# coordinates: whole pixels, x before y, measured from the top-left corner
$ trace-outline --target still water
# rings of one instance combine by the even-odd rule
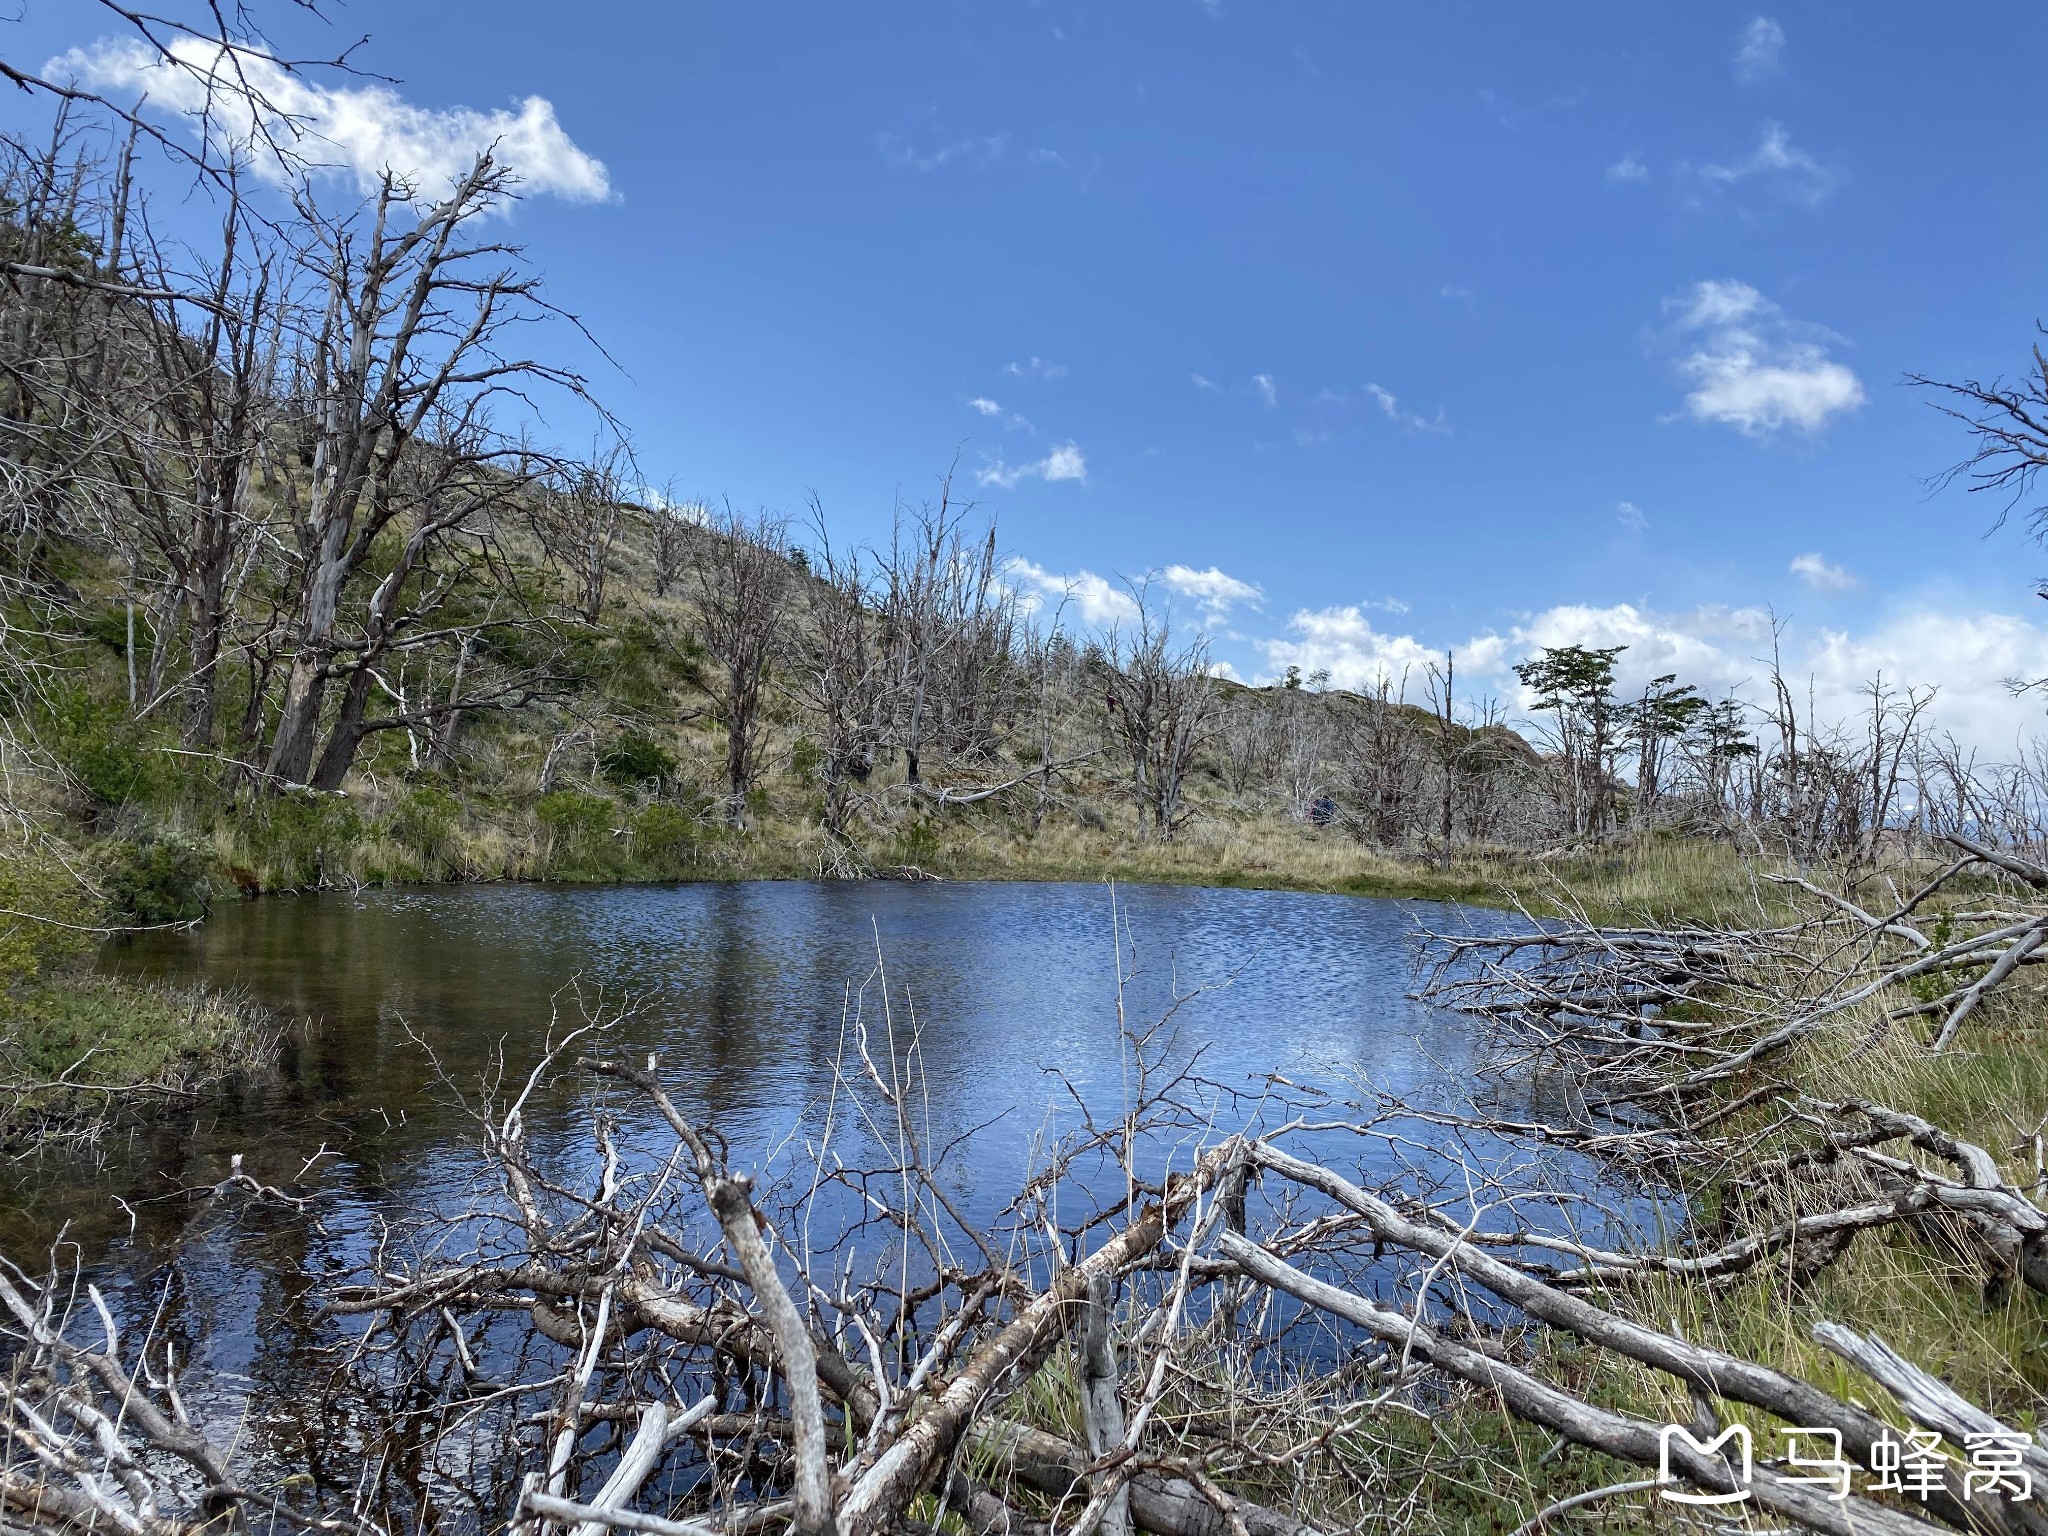
[[[1192,1072],[1220,1136],[1276,1114],[1258,1101],[1277,1078],[1349,1098],[1363,1085],[1452,1110],[1538,1089],[1476,1077],[1483,1047],[1472,1020],[1412,1002],[1419,928],[1498,928],[1500,914],[1422,904],[1278,892],[1093,884],[764,882],[641,887],[472,886],[282,897],[225,906],[195,931],[137,936],[106,951],[107,969],[233,988],[293,1023],[282,1073],[160,1124],[117,1136],[88,1164],[18,1168],[10,1244],[60,1218],[89,1255],[105,1243],[176,1241],[192,1191],[220,1180],[237,1152],[256,1177],[367,1211],[430,1200],[442,1185],[473,1177],[475,1124],[459,1101],[497,1068],[522,1079],[549,1039],[593,1014],[612,1019],[599,1048],[638,1059],[651,1050],[683,1110],[726,1135],[736,1167],[768,1167],[819,1114],[848,1062],[849,1020],[918,1047],[916,1087],[935,1145],[974,1131],[952,1164],[966,1199],[991,1209],[1016,1188],[1045,1138],[1073,1127],[1082,1102],[1114,1118],[1130,1090],[1132,1063],[1124,1032],[1167,1021],[1157,1038],[1171,1068]],[[534,1144],[581,1134],[573,1075],[527,1116]]]
[[[550,1038],[591,1016],[612,1019],[599,1048],[638,1060],[651,1051],[683,1112],[723,1133],[737,1170],[799,1171],[836,1089],[842,1126],[851,1025],[866,1025],[879,1058],[906,1063],[928,1146],[948,1148],[944,1180],[970,1219],[992,1218],[1085,1110],[1114,1121],[1133,1090],[1129,1034],[1159,1024],[1152,1049],[1193,1120],[1180,1145],[1285,1119],[1278,1097],[1320,1093],[1329,1111],[1369,1089],[1454,1113],[1480,1106],[1519,1120],[1541,1110],[1543,1083],[1481,1072],[1486,1048],[1475,1021],[1412,1002],[1420,928],[1499,930],[1502,915],[1420,904],[1287,893],[1083,884],[773,882],[625,888],[459,887],[277,898],[225,907],[194,932],[138,936],[103,955],[109,970],[231,987],[292,1023],[279,1072],[109,1138],[90,1156],[54,1153],[15,1164],[0,1195],[0,1248],[34,1266],[61,1232],[61,1266],[77,1259],[130,1315],[156,1308],[191,1360],[223,1382],[274,1380],[283,1401],[312,1337],[308,1308],[327,1282],[360,1270],[381,1232],[426,1210],[458,1208],[491,1182],[476,1153],[478,1085],[495,1073],[523,1081]],[[589,1161],[588,1082],[569,1070],[525,1115],[537,1161]],[[256,1178],[313,1197],[303,1211],[206,1196],[238,1153]],[[1613,1176],[1553,1160],[1545,1175],[1569,1191]],[[653,1129],[644,1106],[625,1105],[627,1136]],[[1482,1158],[1527,1156],[1482,1140],[1466,1144]]]
[[[940,1141],[976,1127],[966,1177],[974,1185],[1012,1184],[1036,1140],[1071,1121],[1077,1097],[1114,1115],[1127,1089],[1131,1063],[1119,1019],[1138,1030],[1165,1018],[1168,1059],[1200,1075],[1226,1134],[1252,1109],[1225,1091],[1256,1095],[1273,1074],[1345,1095],[1363,1080],[1409,1099],[1456,1103],[1471,1092],[1480,1049],[1472,1021],[1411,1002],[1418,926],[1498,925],[1500,916],[1418,904],[1274,892],[1089,884],[764,882],[653,887],[474,886],[277,898],[225,907],[192,933],[143,936],[108,951],[108,967],[235,988],[286,1018],[299,1021],[283,1077],[179,1126],[130,1167],[129,1199],[219,1179],[235,1151],[266,1182],[285,1183],[324,1148],[319,1181],[368,1198],[411,1193],[473,1129],[442,1082],[472,1091],[502,1053],[507,1072],[523,1077],[548,1038],[593,1013],[621,1015],[602,1047],[638,1058],[652,1050],[684,1110],[725,1133],[739,1166],[783,1143],[827,1098],[846,1063],[847,1020],[920,1042],[919,1088]],[[578,1117],[570,1092],[546,1098],[534,1135],[568,1132]]]

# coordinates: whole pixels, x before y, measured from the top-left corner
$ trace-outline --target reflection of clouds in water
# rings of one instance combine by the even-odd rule
[[[600,1047],[633,1058],[653,1050],[683,1112],[715,1123],[731,1143],[734,1166],[764,1175],[764,1205],[809,1186],[808,1152],[842,1069],[847,1007],[857,1004],[880,1058],[885,1037],[878,950],[899,1046],[919,1038],[910,1094],[930,1149],[982,1127],[941,1171],[946,1190],[976,1220],[989,1220],[1032,1172],[1045,1135],[1072,1131],[1080,1118],[1059,1074],[1109,1121],[1121,1113],[1127,1073],[1117,1021],[1118,949],[1105,885],[783,883],[634,888],[478,887],[277,900],[224,908],[198,933],[152,935],[111,955],[114,966],[235,984],[282,1011],[317,1017],[277,1085],[215,1108],[173,1137],[147,1137],[56,1195],[41,1190],[36,1220],[82,1217],[74,1232],[93,1253],[127,1226],[108,1196],[162,1192],[161,1168],[186,1184],[212,1183],[240,1150],[260,1176],[282,1183],[324,1145],[345,1154],[322,1164],[319,1223],[215,1218],[187,1202],[144,1207],[142,1246],[111,1266],[136,1278],[193,1234],[176,1263],[188,1282],[182,1306],[223,1369],[243,1372],[296,1337],[275,1275],[327,1276],[362,1265],[387,1220],[462,1208],[495,1182],[471,1149],[477,1130],[411,1037],[417,1033],[470,1100],[500,1059],[515,1084],[538,1056],[555,1009],[574,1017],[573,982],[585,998],[638,1005]],[[1384,1093],[1458,1113],[1482,1093],[1504,1113],[1541,1103],[1542,1082],[1485,1079],[1478,1025],[1413,1003],[1415,917],[1441,924],[1446,911],[1381,901],[1284,893],[1133,886],[1114,893],[1124,941],[1125,1013],[1140,1028],[1172,1010],[1170,1061],[1208,1080],[1183,1094],[1195,1121],[1146,1149],[1147,1171],[1189,1164],[1193,1145],[1244,1128],[1268,1073],[1326,1090],[1336,1104]],[[593,1084],[571,1070],[525,1116],[534,1157],[588,1187]],[[1460,1170],[1418,1149],[1336,1133],[1294,1144],[1370,1182],[1442,1179],[1457,1192]],[[1555,1188],[1608,1197],[1632,1215],[1646,1209],[1581,1159],[1515,1153]],[[632,1165],[653,1168],[673,1144],[645,1104],[608,1091]],[[868,1133],[838,1092],[833,1145],[851,1163]],[[1604,1238],[1597,1209],[1566,1206],[1547,1214]],[[1098,1166],[1084,1177],[1098,1199],[1123,1194],[1116,1169]],[[1511,920],[1471,911],[1447,919],[1486,931]],[[819,1228],[853,1209],[851,1192],[835,1191]],[[1504,1148],[1472,1138],[1470,1153],[1497,1160]]]
[[[607,1049],[661,1052],[664,1074],[687,1111],[719,1125],[743,1162],[816,1123],[842,1064],[843,1021],[857,1008],[880,1054],[884,1033],[878,950],[899,1047],[917,1031],[919,1072],[912,1087],[938,1144],[989,1122],[955,1170],[964,1187],[1010,1190],[1043,1128],[1070,1129],[1078,1114],[1061,1079],[1112,1118],[1121,1108],[1127,1072],[1117,1025],[1117,935],[1106,885],[760,883],[624,888],[484,887],[271,901],[225,909],[200,933],[130,950],[127,964],[201,972],[322,1022],[301,1075],[318,1112],[296,1132],[289,1112],[267,1128],[279,1150],[332,1137],[337,1116],[375,1143],[376,1182],[417,1194],[457,1176],[444,1165],[467,1127],[437,1096],[408,1028],[427,1039],[456,1083],[475,1083],[502,1039],[508,1067],[522,1073],[541,1047],[554,997],[573,980],[587,998],[638,1005]],[[1125,886],[1114,893],[1127,973],[1123,1008],[1139,1028],[1173,1012],[1167,1060],[1219,1085],[1250,1091],[1269,1072],[1338,1090],[1361,1075],[1388,1092],[1457,1097],[1476,1063],[1469,1023],[1411,1003],[1413,907],[1391,902],[1273,892]],[[582,1133],[577,1084],[534,1106],[533,1131],[573,1152]],[[1238,1129],[1249,1103],[1216,1103],[1219,1132]]]

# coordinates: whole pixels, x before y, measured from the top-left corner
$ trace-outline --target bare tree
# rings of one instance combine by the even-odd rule
[[[1000,693],[1013,668],[1014,600],[999,578],[994,524],[969,536],[966,524],[975,506],[952,500],[952,470],[941,478],[938,501],[911,511],[898,507],[889,548],[880,558],[877,595],[890,662],[892,711],[888,743],[904,753],[906,784],[922,784],[925,757],[934,743],[956,756],[986,755],[993,748]]]
[[[1359,836],[1383,848],[1398,848],[1415,829],[1424,786],[1425,748],[1418,720],[1412,717],[1405,697],[1406,675],[1398,683],[1382,672],[1372,692],[1366,696],[1362,719],[1345,744],[1350,795]]]
[[[792,580],[786,522],[763,513],[748,518],[726,503],[702,528],[691,570],[702,644],[715,663],[707,684],[726,735],[724,770],[726,817],[735,828],[747,825],[747,796],[752,787],[763,744],[763,702],[770,669],[781,645]]]
[[[702,503],[679,504],[664,496],[646,515],[649,528],[649,551],[653,580],[653,594],[658,598],[669,596],[686,572],[696,532],[710,520],[710,509]]]
[[[586,462],[562,462],[540,480],[524,499],[529,522],[548,560],[561,572],[569,588],[570,607],[585,624],[598,624],[612,570],[613,552],[629,514],[633,480],[630,450],[624,442],[596,445]]]
[[[432,617],[459,582],[446,563],[473,564],[492,574],[491,528],[516,494],[530,453],[493,432],[489,412],[497,398],[542,382],[582,395],[582,380],[567,371],[498,350],[504,331],[544,311],[537,278],[518,269],[516,247],[471,237],[476,221],[507,194],[508,172],[485,154],[445,199],[414,215],[412,189],[387,175],[362,221],[326,222],[307,210],[320,239],[312,256],[324,293],[302,340],[292,401],[306,434],[296,450],[276,453],[267,466],[282,492],[296,536],[300,569],[290,666],[266,769],[274,781],[338,788],[366,732],[405,725],[413,710],[371,721],[366,711],[379,663],[395,649],[446,641]],[[400,540],[352,626],[345,606],[389,529]],[[429,708],[432,719],[470,708],[500,707],[532,697],[531,689],[501,688]],[[334,680],[342,682],[343,702],[322,742],[322,708]]]
[[[1139,831],[1169,843],[1184,825],[1190,813],[1185,797],[1188,776],[1213,731],[1218,695],[1210,676],[1206,638],[1176,644],[1167,604],[1154,599],[1146,582],[1130,586],[1136,617],[1129,626],[1116,625],[1103,637],[1098,675],[1105,690],[1106,727],[1128,758]]]
[[[788,666],[788,692],[807,712],[818,737],[827,871],[836,874],[861,873],[866,865],[850,836],[857,797],[869,780],[885,740],[892,707],[893,678],[877,612],[875,585],[862,550],[835,548],[826,532],[821,509],[814,499],[811,520],[817,538],[802,588],[800,641]]]
[[[227,659],[241,589],[251,576],[270,533],[253,491],[265,445],[279,429],[275,374],[278,334],[291,303],[276,254],[267,248],[266,230],[246,217],[236,177],[226,178],[220,254],[210,274],[176,274],[152,245],[146,281],[160,292],[203,286],[209,300],[188,323],[188,306],[175,299],[127,301],[122,312],[155,389],[133,387],[119,392],[110,430],[106,477],[120,490],[120,525],[146,543],[165,574],[162,613],[157,629],[146,696],[152,708],[164,689],[176,621],[183,619],[187,659],[172,688],[183,695],[182,737],[187,748],[204,749],[215,745],[220,668]]]

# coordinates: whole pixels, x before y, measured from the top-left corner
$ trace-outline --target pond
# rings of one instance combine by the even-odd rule
[[[281,1071],[178,1116],[125,1130],[88,1157],[52,1156],[17,1164],[3,1242],[12,1256],[44,1252],[56,1232],[130,1314],[162,1304],[195,1361],[226,1378],[265,1374],[302,1326],[308,1289],[360,1267],[383,1224],[471,1200],[482,1183],[475,1120],[463,1105],[494,1072],[523,1081],[549,1039],[592,1017],[612,1019],[599,1048],[638,1060],[653,1051],[681,1109],[724,1134],[736,1169],[789,1172],[859,1066],[852,1047],[864,1025],[878,1060],[905,1062],[928,1146],[947,1149],[944,1178],[971,1219],[993,1216],[1087,1107],[1114,1121],[1134,1089],[1130,1033],[1151,1030],[1159,1070],[1186,1076],[1179,1094],[1194,1124],[1181,1145],[1285,1118],[1278,1098],[1355,1098],[1368,1087],[1413,1105],[1531,1117],[1545,1084],[1482,1072],[1487,1049],[1475,1021],[1412,1002],[1420,927],[1499,930],[1503,915],[1423,904],[1274,892],[1092,884],[763,882],[650,887],[473,886],[283,897],[225,907],[193,932],[140,935],[105,952],[109,970],[232,987],[294,1022]],[[570,1070],[528,1109],[528,1138],[540,1159],[589,1157],[588,1081]],[[315,1196],[305,1211],[201,1198],[239,1155],[257,1179]],[[1602,1175],[1553,1161],[1548,1173],[1566,1186],[1595,1184]]]

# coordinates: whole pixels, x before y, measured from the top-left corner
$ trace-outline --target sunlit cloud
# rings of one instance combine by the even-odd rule
[[[436,109],[416,105],[382,84],[324,85],[291,72],[266,53],[183,38],[170,44],[168,61],[137,40],[106,40],[62,55],[48,66],[54,75],[76,79],[99,91],[146,96],[150,108],[203,120],[222,147],[247,154],[256,175],[282,182],[288,171],[273,154],[249,152],[268,144],[287,146],[303,159],[370,190],[389,172],[425,196],[442,195],[488,151],[517,178],[522,192],[595,203],[613,196],[606,167],[570,140],[545,97],[528,96],[513,110]]]
[[[1788,426],[1811,434],[1836,415],[1863,405],[1866,395],[1856,373],[1828,356],[1827,347],[1835,338],[1820,328],[1793,321],[1754,288],[1735,280],[1705,281],[1665,305],[1687,350],[1677,363],[1678,372],[1692,384],[1684,405],[1694,420],[1730,425],[1749,436],[1767,436]]]
[[[1011,465],[998,453],[976,472],[977,481],[982,485],[1006,489],[1014,487],[1026,479],[1035,478],[1051,483],[1085,481],[1087,474],[1086,459],[1077,444],[1071,441],[1053,448],[1041,460]]]
[[[1197,570],[1186,565],[1171,564],[1162,571],[1159,578],[1170,590],[1195,601],[1200,607],[1205,621],[1216,623],[1227,617],[1231,610],[1241,604],[1256,608],[1264,601],[1260,586],[1233,577],[1213,565],[1205,570]]]
[[[1729,164],[1706,164],[1699,168],[1700,179],[1723,188],[1754,179],[1763,181],[1789,200],[1811,206],[1824,201],[1842,181],[1840,173],[1821,164],[1809,153],[1793,144],[1788,131],[1779,123],[1767,122],[1762,127],[1757,148],[1746,158]]]
[[[925,174],[955,166],[978,168],[990,165],[1003,158],[1011,136],[1006,132],[980,137],[963,138],[931,148],[918,147],[892,131],[876,136],[876,149],[889,164]]]
[[[1434,418],[1428,418],[1401,406],[1399,399],[1393,392],[1376,383],[1367,383],[1366,389],[1385,416],[1411,430],[1443,434],[1450,433],[1450,427],[1440,408]]]
[[[1798,577],[1809,587],[1819,591],[1840,592],[1854,589],[1861,584],[1859,578],[1840,565],[1830,563],[1818,551],[1797,555],[1789,564],[1788,571]]]

